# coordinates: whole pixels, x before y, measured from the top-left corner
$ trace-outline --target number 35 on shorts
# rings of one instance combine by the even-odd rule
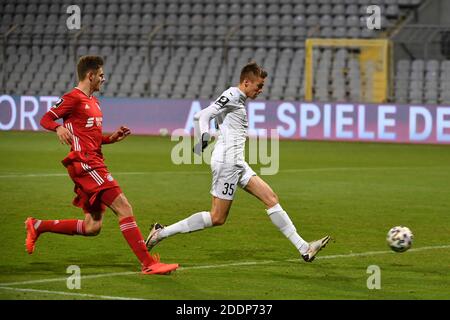
[[[222,192],[223,195],[227,195],[227,194],[231,196],[231,194],[232,196],[235,190],[234,188],[235,186],[235,184],[224,183],[224,190]]]

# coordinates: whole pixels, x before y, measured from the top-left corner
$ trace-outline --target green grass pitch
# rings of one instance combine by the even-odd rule
[[[285,141],[280,142],[280,170],[277,175],[263,177],[280,197],[280,203],[290,215],[300,234],[308,241],[329,234],[335,238],[312,264],[303,262],[295,249],[271,223],[262,204],[242,190],[238,191],[227,223],[223,226],[189,234],[182,234],[166,240],[155,248],[165,262],[178,262],[182,268],[170,276],[146,276],[139,274],[138,261],[128,247],[119,230],[117,219],[111,211],[106,212],[101,233],[96,237],[66,236],[46,233],[38,240],[35,253],[29,256],[24,248],[25,231],[23,222],[28,215],[48,219],[84,218],[82,211],[72,205],[73,185],[60,161],[67,154],[67,147],[60,145],[54,133],[0,132],[0,182],[1,220],[0,299],[100,299],[104,298],[177,299],[450,299],[450,146],[377,144],[325,142]],[[137,221],[145,237],[150,224],[155,221],[170,224],[198,211],[209,210],[211,198],[209,193],[211,176],[208,165],[173,165],[169,154],[175,143],[168,138],[132,136],[123,142],[103,147],[107,165],[133,206]],[[385,242],[386,232],[394,225],[406,225],[414,232],[415,239],[412,250],[399,254],[390,251]],[[66,269],[71,265],[78,265],[81,271],[81,289],[68,290]],[[368,290],[367,282],[371,274],[366,271],[370,265],[379,266],[381,273],[381,289]]]

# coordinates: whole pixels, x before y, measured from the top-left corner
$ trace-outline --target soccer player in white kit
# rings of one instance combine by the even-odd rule
[[[147,248],[150,250],[163,239],[179,233],[188,233],[210,227],[223,225],[227,219],[237,187],[241,187],[264,203],[268,215],[273,223],[290,241],[297,249],[304,260],[308,262],[313,261],[316,255],[330,240],[329,236],[308,243],[298,234],[292,221],[279,203],[278,197],[266,182],[256,175],[244,159],[244,151],[248,126],[245,102],[247,98],[255,99],[262,91],[267,73],[253,61],[242,68],[238,87],[230,87],[211,105],[195,114],[194,118],[196,134],[199,140],[194,149],[195,153],[200,154],[206,147],[210,139],[209,130],[210,119],[215,119],[219,127],[219,134],[211,157],[212,181],[211,193],[213,198],[211,210],[196,213],[185,219],[168,226],[163,226],[158,223],[154,224],[146,241]]]

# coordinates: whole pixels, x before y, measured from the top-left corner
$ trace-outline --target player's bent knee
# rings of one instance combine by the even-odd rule
[[[86,226],[85,233],[86,236],[96,236],[100,233],[101,229],[101,224],[92,224],[94,225],[90,225]]]
[[[101,228],[93,230],[88,234],[86,235],[90,236],[98,236],[96,235],[100,234]]]
[[[225,224],[226,219],[214,219],[212,220],[213,226],[220,226],[224,224]]]
[[[224,224],[225,224],[226,220],[226,216],[220,216],[212,214],[211,217],[212,225],[215,226],[220,226]]]
[[[133,216],[133,210],[131,205],[128,201],[126,197],[123,195],[121,195],[112,203],[111,208],[119,217],[119,218],[123,218],[131,216]]]
[[[129,213],[131,216],[132,214],[132,207],[130,203],[129,204],[128,200],[125,200],[122,205],[122,207],[121,205],[123,211]]]

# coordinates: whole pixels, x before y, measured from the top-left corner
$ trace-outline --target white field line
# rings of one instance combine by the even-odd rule
[[[57,278],[53,279],[45,279],[41,280],[20,282],[0,284],[0,290],[8,290],[22,292],[26,292],[41,293],[53,295],[74,296],[86,298],[117,300],[146,300],[141,298],[122,297],[101,295],[87,294],[59,291],[42,290],[27,288],[20,288],[4,287],[11,285],[27,284],[47,282],[66,281],[66,278]],[[258,265],[274,263],[278,261],[267,260],[269,261],[247,262],[235,263],[231,264],[211,265],[187,267],[177,269],[180,270],[202,269],[251,265]],[[366,256],[385,254],[393,254],[393,251],[371,251],[373,252],[333,255],[318,257],[315,259],[325,259],[348,258]],[[121,273],[112,273],[95,275],[80,277],[84,279],[90,279],[103,277],[122,276],[137,274],[139,272],[125,272]],[[450,248],[450,245],[443,245],[441,246],[434,246],[411,249],[408,252],[413,252],[436,249],[443,249]],[[299,259],[291,259],[286,261],[292,261],[297,262]]]
[[[280,170],[279,173],[303,172],[340,171],[350,171],[373,170],[413,170],[426,168],[427,169],[450,169],[450,167],[332,167],[328,168],[306,168],[290,169]],[[168,174],[211,174],[208,170],[204,171],[155,171],[121,172],[116,172],[112,174],[116,175],[145,175]],[[0,175],[0,179],[7,178],[29,178],[52,177],[65,177],[69,175],[66,173],[42,173],[28,174],[6,173],[7,174]]]
[[[5,286],[15,285],[30,284],[45,283],[52,282],[65,281],[68,279],[66,278],[52,278],[48,279],[34,280],[20,282],[4,283],[0,283],[0,287]],[[110,273],[93,275],[81,276],[80,279],[91,279],[107,277],[121,276],[125,276],[130,275],[137,274],[140,272],[121,272],[117,273]]]
[[[41,293],[53,295],[75,296],[86,298],[106,299],[113,300],[143,300],[145,299],[138,298],[122,297],[112,296],[98,295],[90,294],[86,294],[67,292],[59,291],[41,290],[25,288],[16,288],[4,287],[0,287],[1,290],[9,290],[13,291],[26,292]]]
[[[181,267],[177,269],[177,271],[218,268],[240,266],[249,266],[285,262],[297,262],[301,259],[291,259],[278,261],[273,260],[259,261],[239,262],[227,264],[205,265],[186,267]],[[390,254],[399,254],[388,250],[386,251],[373,251],[357,253],[318,256],[315,260],[323,260],[345,258],[351,258],[377,255]],[[66,276],[61,278],[55,278],[36,280],[18,282],[0,283],[0,289],[4,288],[8,286],[54,282],[67,281]],[[108,277],[133,275],[140,274],[140,272],[119,272],[117,273],[111,273],[81,276],[80,279],[91,279]],[[450,248],[450,243],[449,245],[431,246],[411,249],[407,252],[416,252],[439,249],[446,249]]]
[[[329,259],[347,258],[360,257],[377,255],[388,254],[399,254],[401,253],[396,253],[390,250],[385,250],[387,251],[372,251],[360,253],[343,254],[337,255],[332,255],[318,256],[316,259],[324,260]],[[441,245],[439,246],[432,246],[417,248],[409,249],[408,252],[418,252],[427,250],[442,249],[446,249],[450,248],[450,245]],[[285,260],[290,262],[294,261],[298,261],[298,259],[292,259],[288,260]]]

